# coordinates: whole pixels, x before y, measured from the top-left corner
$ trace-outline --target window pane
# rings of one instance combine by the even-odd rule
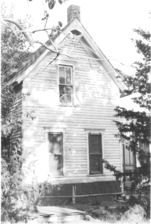
[[[129,165],[129,151],[125,146],[125,164],[128,165]]]
[[[71,71],[71,67],[67,67],[66,70],[66,84],[70,84],[68,85],[72,84],[72,79],[71,75],[72,77]]]
[[[101,134],[89,134],[89,150],[90,154],[101,153],[102,153],[102,138]]]
[[[97,155],[90,155],[90,172],[91,174],[96,173],[102,173],[102,165],[101,156]]]
[[[129,163],[130,165],[134,165],[134,155],[132,151],[129,151],[129,156],[130,160]]]
[[[101,173],[103,172],[102,154],[102,135],[100,134],[89,134],[89,151],[90,167],[90,174]]]
[[[71,103],[72,101],[72,97],[73,87],[71,86],[61,85],[59,86],[60,96],[60,102],[63,103]]]
[[[54,154],[61,154],[63,149],[63,134],[61,133],[49,133],[48,137],[49,141],[49,152],[53,153]]]
[[[65,67],[59,67],[59,83],[61,84],[65,84],[66,74],[66,72]]]
[[[51,165],[50,163],[51,170],[50,170],[51,172],[56,174],[57,175],[62,175],[63,173],[63,134],[61,133],[48,133],[49,146],[50,160]]]
[[[60,175],[64,174],[63,173],[63,159],[62,155],[55,155],[55,159],[57,162],[57,169]]]

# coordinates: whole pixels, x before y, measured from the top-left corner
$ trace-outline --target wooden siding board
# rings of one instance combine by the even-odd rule
[[[75,42],[68,39],[64,45],[62,42],[62,51],[69,52],[77,58],[76,63],[72,61],[72,58],[65,58],[62,56],[53,63],[54,64],[48,65],[51,59],[49,53],[36,68],[34,72],[24,81],[24,89],[28,90],[31,94],[23,99],[23,113],[25,118],[26,112],[35,111],[36,119],[32,121],[28,119],[24,118],[23,130],[24,136],[24,146],[29,135],[24,133],[33,130],[32,137],[33,144],[35,148],[46,143],[46,138],[45,136],[47,131],[43,128],[62,127],[65,129],[64,138],[64,164],[65,174],[75,175],[87,175],[88,171],[87,150],[87,138],[85,129],[105,129],[104,134],[104,158],[118,167],[121,167],[120,148],[119,141],[113,136],[118,132],[114,122],[114,102],[117,96],[114,94],[114,90],[118,92],[117,88],[108,75],[104,73],[104,70],[100,62],[92,60],[91,64],[89,59],[80,59],[80,57],[93,57],[92,52],[84,49],[81,43],[76,44]],[[73,107],[64,107],[59,105],[58,88],[57,64],[64,64],[64,61],[68,64],[73,64],[74,68],[74,80],[75,90],[77,94],[81,94],[82,98],[80,102],[75,104]],[[57,98],[55,104],[51,106],[52,98],[49,105],[49,95],[47,99],[43,98],[47,95],[42,96],[43,92],[48,92],[51,90],[56,93]],[[104,169],[104,174],[111,176],[111,174],[108,170]],[[101,68],[101,72],[97,71]],[[44,100],[48,103],[44,104]],[[28,149],[33,149],[28,146]],[[42,98],[40,101],[40,94]]]

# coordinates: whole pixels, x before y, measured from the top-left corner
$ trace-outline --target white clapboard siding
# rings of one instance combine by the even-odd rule
[[[33,152],[34,156],[39,155],[43,155],[40,157],[37,156],[38,170],[43,169],[43,175],[50,174],[51,176],[51,170],[49,170],[48,148],[47,133],[53,129],[63,131],[64,171],[64,178],[70,176],[71,177],[83,176],[87,177],[87,180],[92,177],[88,177],[89,172],[88,169],[88,140],[87,136],[88,130],[102,130],[103,136],[103,157],[119,169],[121,169],[121,148],[118,139],[114,137],[118,130],[113,120],[115,120],[114,111],[117,97],[119,97],[119,90],[108,74],[107,74],[99,61],[89,59],[86,57],[94,57],[91,51],[84,48],[82,42],[77,43],[74,39],[67,38],[61,43],[60,48],[62,52],[65,52],[74,57],[77,57],[77,59],[70,58],[63,55],[55,60],[51,65],[50,63],[53,57],[49,52],[43,60],[29,75],[24,81],[23,86],[23,91],[30,93],[24,97],[22,110],[23,112],[23,147],[25,152]],[[58,70],[57,69],[59,64],[72,65],[74,70],[74,102],[73,106],[65,107],[59,104]],[[97,180],[112,180],[112,174],[104,168],[103,176]],[[26,118],[26,114],[31,112],[35,119]]]

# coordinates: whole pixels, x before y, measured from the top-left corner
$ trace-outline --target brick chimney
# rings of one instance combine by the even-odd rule
[[[76,5],[72,5],[68,7],[67,12],[67,20],[68,24],[71,23],[76,17],[80,22],[80,7]]]

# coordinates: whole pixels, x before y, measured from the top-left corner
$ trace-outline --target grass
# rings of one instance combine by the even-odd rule
[[[73,208],[81,210],[86,211],[86,213],[92,217],[97,220],[100,220],[102,224],[109,223],[122,223],[145,224],[149,224],[149,219],[146,219],[145,216],[146,214],[144,209],[139,205],[130,206],[129,204],[125,203],[121,203],[113,201],[105,201],[100,204],[97,205],[77,204],[71,207]]]

